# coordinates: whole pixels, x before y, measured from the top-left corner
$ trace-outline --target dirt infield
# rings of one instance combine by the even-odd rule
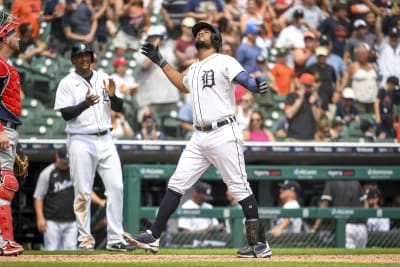
[[[202,261],[215,262],[237,262],[253,260],[254,261],[290,262],[337,262],[372,263],[400,263],[400,254],[358,255],[308,255],[286,256],[273,256],[267,259],[240,259],[235,256],[223,255],[141,255],[110,254],[102,254],[98,255],[23,255],[16,257],[0,257],[0,263],[3,262],[104,262],[111,263],[134,262],[198,262]]]

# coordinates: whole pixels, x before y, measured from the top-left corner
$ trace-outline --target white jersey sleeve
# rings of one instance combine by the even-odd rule
[[[70,75],[68,75],[60,81],[60,82],[57,89],[55,103],[54,110],[58,110],[75,105],[74,104],[73,93],[71,90],[71,86],[69,85]]]
[[[230,56],[223,56],[223,61],[222,61],[224,65],[224,76],[226,77],[232,82],[233,80],[240,72],[245,71],[241,64],[234,58]]]

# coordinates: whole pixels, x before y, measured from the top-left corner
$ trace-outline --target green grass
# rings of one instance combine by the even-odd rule
[[[400,248],[376,248],[354,249],[353,250],[336,248],[324,248],[320,249],[316,248],[298,248],[286,249],[272,249],[273,255],[343,255],[355,255],[378,254],[400,254]],[[237,250],[238,249],[161,249],[157,255],[235,255]],[[99,250],[92,252],[68,251],[57,251],[51,252],[45,251],[29,250],[25,251],[24,255],[85,255],[108,254],[116,254],[120,253],[103,250]],[[144,251],[139,249],[128,254],[141,255],[146,254]]]

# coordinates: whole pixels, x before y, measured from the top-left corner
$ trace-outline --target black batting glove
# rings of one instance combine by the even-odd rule
[[[257,88],[257,92],[263,95],[266,95],[269,89],[269,87],[266,81],[264,80],[259,79],[261,78],[256,78]]]
[[[154,45],[150,43],[147,43],[142,46],[141,53],[150,59],[152,62],[161,67],[164,63],[164,62],[166,63],[159,51],[159,47]]]

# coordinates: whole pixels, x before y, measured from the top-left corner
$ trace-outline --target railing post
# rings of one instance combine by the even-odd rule
[[[339,248],[345,248],[346,238],[346,219],[337,219],[336,226],[336,247]]]
[[[140,210],[141,178],[136,170],[132,165],[123,167],[124,187],[124,216],[123,223],[125,231],[132,233],[136,233],[140,231]]]
[[[235,217],[233,220],[232,239],[232,244],[233,248],[240,248],[243,246],[244,242],[243,236],[244,238],[243,231],[243,218],[239,217]]]

